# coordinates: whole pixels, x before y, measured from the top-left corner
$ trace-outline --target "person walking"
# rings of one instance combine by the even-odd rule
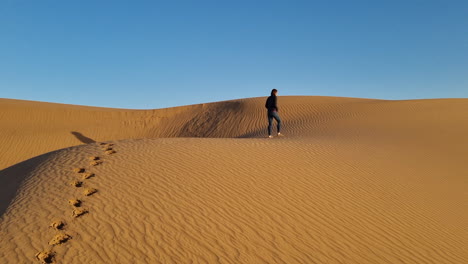
[[[281,120],[278,113],[277,98],[277,89],[273,89],[270,96],[268,97],[266,101],[265,106],[266,107],[268,112],[267,113],[269,125],[268,126],[268,137],[273,139],[272,132],[273,119],[275,119],[277,123],[277,134],[278,136],[282,136],[281,132],[280,134],[281,124]]]

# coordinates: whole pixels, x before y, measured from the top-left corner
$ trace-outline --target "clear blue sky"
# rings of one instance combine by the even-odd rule
[[[468,98],[468,0],[331,0],[313,1],[199,0],[185,1],[51,0],[0,0],[0,97],[110,107],[148,109],[269,95],[271,88],[277,88],[281,95],[318,95],[394,99],[457,97]]]

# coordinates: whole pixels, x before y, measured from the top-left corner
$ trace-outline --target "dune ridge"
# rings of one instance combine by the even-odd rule
[[[92,107],[7,99],[0,99],[0,168],[4,168],[44,153],[67,147],[99,141],[146,138],[189,137],[244,138],[264,137],[266,132],[265,123],[264,98],[250,98],[229,101],[151,110],[132,110]],[[285,132],[295,137],[315,137],[319,136],[336,137],[356,137],[360,140],[365,140],[370,137],[408,137],[411,142],[417,133],[431,142],[433,137],[439,141],[444,140],[444,134],[450,135],[454,132],[457,137],[463,137],[466,123],[467,99],[437,99],[393,101],[369,99],[330,97],[296,96],[281,96],[280,100]]]
[[[0,263],[32,263],[39,252],[52,251],[55,255],[45,262],[64,263],[468,263],[466,220],[468,155],[465,149],[468,142],[468,99],[447,99],[392,101],[350,98],[316,97],[279,97],[286,138],[265,139],[264,97],[155,110],[131,110],[98,108],[0,99],[2,150],[0,180],[2,191],[0,195]],[[86,213],[76,217],[70,200],[77,200]],[[49,226],[61,220],[66,224],[60,232]],[[69,185],[72,180],[82,181],[82,187]],[[87,197],[84,190],[97,190]],[[59,232],[70,237],[56,237]],[[115,152],[108,155],[109,148]]]

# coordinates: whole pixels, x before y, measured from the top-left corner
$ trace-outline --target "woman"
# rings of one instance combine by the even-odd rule
[[[278,114],[277,99],[277,89],[273,89],[270,96],[268,97],[266,101],[265,106],[268,110],[267,114],[269,123],[268,130],[268,135],[269,138],[273,138],[272,133],[273,118],[274,119],[275,119],[277,123],[277,134],[278,136],[282,136],[281,132],[280,134],[281,124],[281,120]]]

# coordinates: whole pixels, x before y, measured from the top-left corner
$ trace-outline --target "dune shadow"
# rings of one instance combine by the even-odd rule
[[[80,133],[75,131],[72,131],[71,134],[73,135],[79,140],[83,143],[85,144],[96,143],[96,141],[88,137],[87,137]]]
[[[266,129],[259,129],[246,133],[240,135],[235,137],[236,138],[261,138],[266,137],[267,133],[264,130]],[[262,131],[265,135],[266,136],[262,136]]]
[[[268,136],[268,132],[267,125],[269,124],[264,124],[266,125],[262,128],[260,128],[254,129],[246,133],[241,134],[233,138],[265,138]],[[274,131],[276,134],[276,126],[275,124],[273,133]]]
[[[11,166],[0,171],[0,220],[16,196],[19,188],[30,175],[33,170],[35,170],[38,165],[46,160],[53,151],[48,153],[44,154],[38,156]]]

